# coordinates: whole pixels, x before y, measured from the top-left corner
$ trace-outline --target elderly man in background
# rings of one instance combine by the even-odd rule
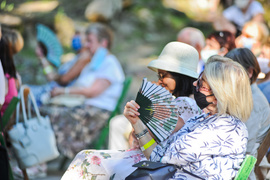
[[[199,29],[191,27],[186,27],[179,31],[179,32],[177,35],[177,41],[182,42],[188,44],[192,46],[198,51],[199,55],[199,60],[197,68],[198,75],[199,74],[203,71],[204,67],[204,62],[201,57],[201,51],[205,45],[205,39],[204,35]]]

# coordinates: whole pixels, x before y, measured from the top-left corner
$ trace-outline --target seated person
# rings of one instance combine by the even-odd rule
[[[236,47],[235,44],[235,36],[231,33],[227,31],[215,31],[213,32],[207,36],[206,41],[206,45],[202,48],[201,53],[201,57],[204,62],[206,62],[210,56],[211,57],[213,55],[219,55],[223,56],[228,52]]]
[[[256,57],[259,57],[260,53],[261,55],[262,48],[265,43],[266,42],[269,35],[269,31],[267,26],[263,23],[254,21],[250,21],[246,23],[245,23],[240,36],[239,36],[235,39],[235,43],[237,48],[247,48],[251,50]],[[258,61],[260,65],[259,58],[258,60]]]
[[[21,35],[18,31],[10,29],[2,28],[2,37],[0,43],[0,58],[5,76],[5,80],[6,86],[7,91],[5,97],[5,101],[1,109],[1,115],[3,115],[5,111],[13,97],[18,95],[18,91],[21,82],[20,77],[16,69],[14,62],[13,56],[20,51],[23,47],[24,43],[23,39]]]
[[[231,51],[227,54],[225,56],[241,64],[246,70],[250,79],[250,83],[252,92],[253,102],[253,108],[250,116],[246,123],[245,123],[247,127],[248,131],[248,135],[247,154],[250,154],[257,158],[257,151],[259,146],[263,140],[269,129],[270,125],[270,109],[269,104],[266,98],[258,87],[256,83],[257,77],[260,72],[260,68],[256,58],[250,50],[246,48],[238,48]],[[251,179],[256,179],[254,172],[253,170],[250,176]]]
[[[206,113],[189,119],[181,129],[170,136],[158,145],[148,132],[139,138],[139,142],[142,151],[124,151],[102,150],[98,151],[92,150],[85,150],[80,152],[72,162],[62,178],[63,180],[72,179],[78,179],[81,177],[107,179],[124,179],[137,168],[131,166],[142,160],[148,159],[151,161],[174,164],[185,169],[185,173],[180,167],[171,179],[193,179],[195,175],[205,179],[233,179],[237,173],[245,156],[248,137],[247,129],[244,123],[249,117],[252,110],[252,97],[249,79],[245,70],[240,64],[235,62],[230,59],[216,55],[211,57],[206,63],[204,71],[194,83],[194,94],[195,100],[199,106],[203,108]],[[132,124],[136,134],[140,134],[147,128],[139,118],[138,104],[132,100],[126,104],[124,114]]]
[[[71,60],[63,64],[58,68],[58,72],[56,72],[53,68],[51,63],[46,59],[47,49],[43,43],[38,41],[38,45],[36,49],[36,53],[41,62],[42,65],[44,69],[44,72],[49,82],[43,85],[28,85],[31,89],[36,99],[38,107],[49,102],[50,96],[50,92],[53,88],[58,87],[67,87],[72,85],[78,77],[84,67],[89,63],[92,56],[92,55],[87,48],[83,46],[83,42],[79,41],[78,40],[78,35],[75,35],[73,41],[72,46],[76,51],[76,56]]]
[[[264,73],[264,76],[258,80],[257,84],[258,83],[259,84],[264,82],[270,80],[270,37],[269,35],[265,43],[263,44],[260,55],[259,56],[257,59],[260,67],[261,68],[261,72]]]
[[[177,41],[188,44],[192,46],[198,51],[199,55],[199,60],[197,68],[197,73],[199,73],[199,74],[203,71],[204,67],[204,63],[205,64],[201,57],[201,51],[205,45],[205,39],[204,35],[199,29],[191,27],[186,27],[179,31],[179,32],[177,35]]]
[[[163,50],[158,59],[152,61],[148,64],[148,68],[156,72],[158,76],[158,82],[153,82],[164,87],[174,96],[178,109],[178,114],[179,118],[177,126],[175,130],[176,131],[180,129],[188,119],[194,116],[199,115],[203,112],[201,110],[197,105],[193,98],[193,87],[192,83],[196,80],[197,75],[197,66],[199,57],[196,49],[186,44],[178,42],[171,42],[166,45]],[[119,150],[133,148],[137,143],[132,140],[132,136],[129,136],[132,128],[129,122],[122,114],[113,118],[110,123],[109,140],[109,149],[114,149]],[[176,51],[169,51],[172,47]],[[188,71],[182,70],[184,69],[188,69]]]
[[[216,30],[229,31],[236,36],[240,35],[243,27],[246,22],[251,21],[255,21],[264,23],[264,11],[263,7],[260,3],[260,2],[253,0],[235,0],[233,5],[229,7],[224,10],[222,15],[215,18],[213,25]]]
[[[73,85],[65,88],[61,87],[56,87],[51,91],[52,96],[57,96],[63,94],[78,95],[82,95],[86,97],[86,99],[83,104],[73,107],[69,107],[46,105],[40,107],[40,112],[45,115],[49,115],[53,127],[55,132],[59,150],[62,154],[72,159],[76,153],[85,148],[97,138],[102,127],[106,124],[112,110],[113,111],[121,94],[124,80],[124,73],[120,64],[115,56],[109,52],[112,44],[112,33],[110,29],[104,25],[99,23],[92,23],[86,30],[86,46],[91,54],[97,55],[95,53],[102,52],[107,54],[101,59],[97,59],[97,61],[92,61],[87,66],[86,65]]]

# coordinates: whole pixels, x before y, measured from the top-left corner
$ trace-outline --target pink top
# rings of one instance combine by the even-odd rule
[[[5,76],[8,80],[8,91],[5,97],[5,101],[1,109],[1,115],[3,115],[6,109],[14,96],[18,96],[18,91],[17,91],[15,78],[12,77],[11,78],[9,74],[5,74]]]

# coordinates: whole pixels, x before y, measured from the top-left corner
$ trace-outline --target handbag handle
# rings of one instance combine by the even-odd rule
[[[26,111],[25,104],[24,94],[23,94],[25,89],[29,87],[28,86],[22,85],[20,89],[20,93],[19,95],[21,100],[23,116],[23,119],[25,123],[24,123],[27,127],[27,122],[28,120],[26,115]],[[39,122],[40,122],[41,117],[40,114],[39,110],[37,106],[35,98],[33,94],[30,89],[28,96],[29,97],[30,95],[30,100],[28,102],[28,109],[31,108],[30,103],[31,102],[32,102],[36,114]],[[16,115],[16,123],[20,122],[19,121],[19,115],[20,103],[17,104]],[[28,116],[30,116],[30,110],[28,110]]]

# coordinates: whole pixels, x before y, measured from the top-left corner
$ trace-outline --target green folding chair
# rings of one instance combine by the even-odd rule
[[[246,155],[246,156],[237,174],[234,179],[235,180],[247,180],[251,172],[254,167],[257,160],[254,156],[250,155]]]

